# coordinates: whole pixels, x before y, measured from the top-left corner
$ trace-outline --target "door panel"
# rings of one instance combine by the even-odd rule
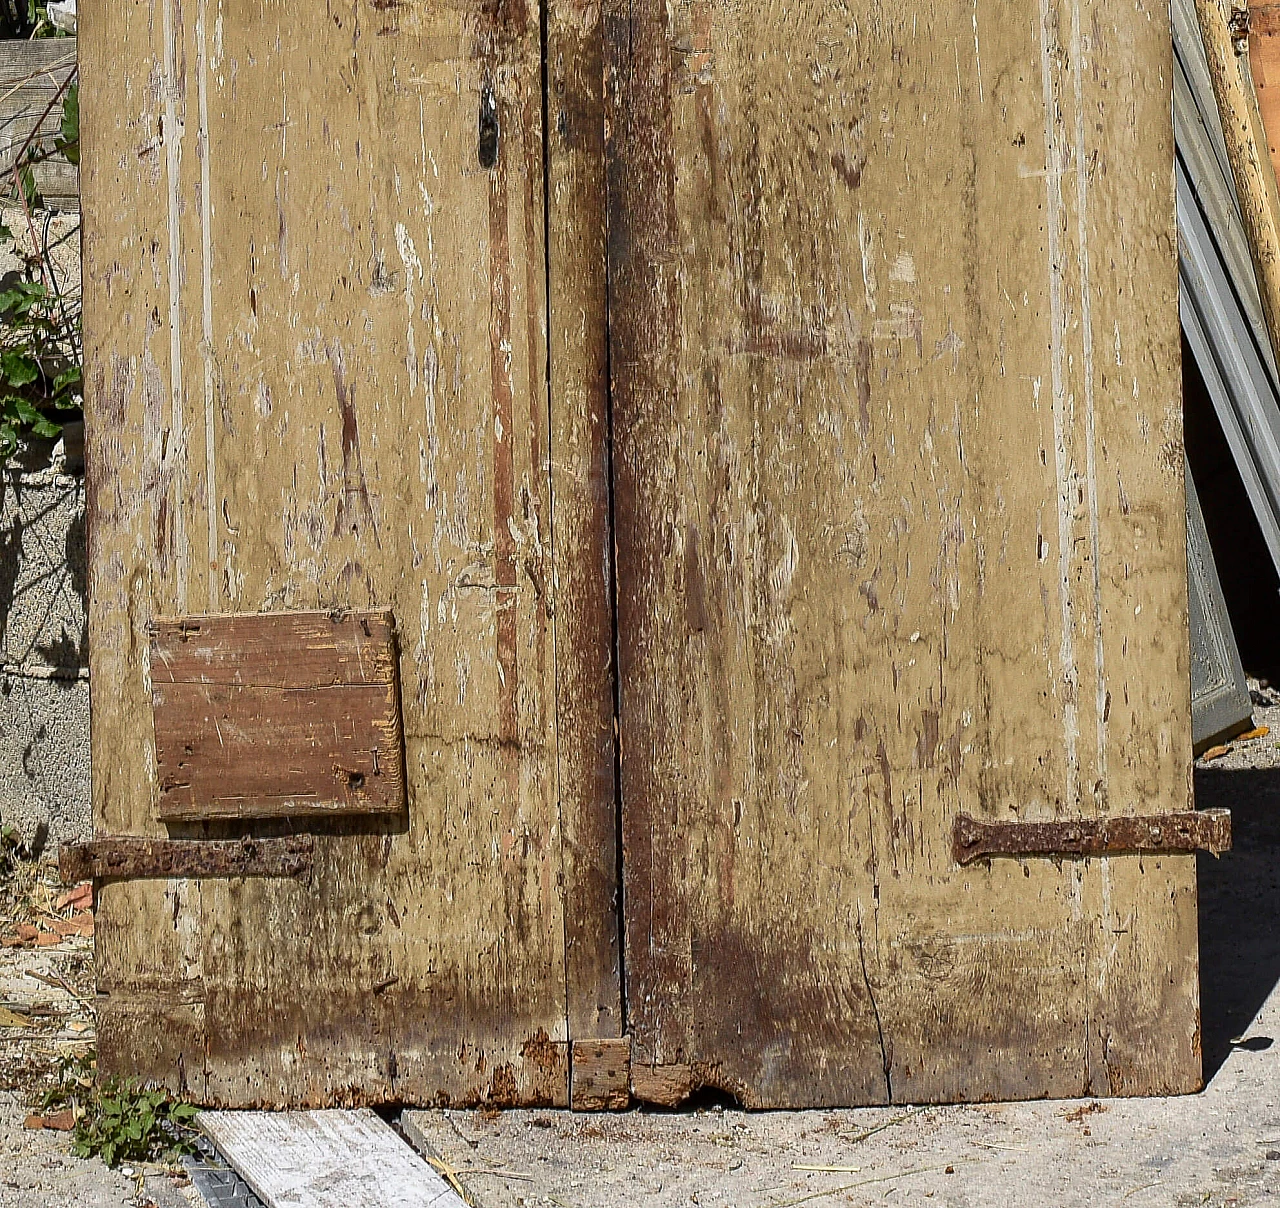
[[[148,621],[160,614],[390,608],[398,630],[408,816],[299,824],[320,833],[311,881],[118,881],[103,886],[99,946],[103,1068],[183,1084],[204,1103],[294,1105],[380,1100],[565,1103],[569,1091],[566,958],[566,893],[574,916],[599,920],[606,947],[579,960],[577,977],[618,1032],[614,847],[565,856],[561,836],[589,827],[592,800],[613,820],[612,754],[569,807],[584,812],[565,823],[557,793],[557,727],[586,725],[570,708],[557,719],[557,665],[570,685],[590,666],[608,708],[609,637],[581,624],[557,631],[550,499],[541,51],[537,5],[331,3],[305,12],[277,0],[126,3],[86,11],[81,40],[85,88],[86,293],[92,562],[95,819],[100,834],[159,834],[145,650]],[[591,482],[559,476],[565,512],[598,507],[598,464]],[[167,830],[195,840],[224,833],[213,825]],[[601,529],[590,566],[606,560]],[[254,835],[293,824],[254,823]]]
[[[720,1086],[754,1107],[1171,1091],[1199,1085],[1195,868],[1190,856],[1000,859],[959,869],[949,851],[955,815],[1031,820],[1186,809],[1191,789],[1168,7],[1141,2],[1121,10],[1060,0],[914,5],[606,3],[611,387],[614,411],[627,1014],[635,1085],[672,1100],[700,1085]]]

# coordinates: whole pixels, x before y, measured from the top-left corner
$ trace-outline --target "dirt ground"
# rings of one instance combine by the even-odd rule
[[[756,1114],[721,1108],[581,1117],[562,1112],[417,1112],[403,1124],[456,1174],[478,1208],[604,1208],[721,1205],[749,1208],[916,1203],[956,1208],[1121,1206],[1129,1208],[1233,1207],[1280,1203],[1280,988],[1280,699],[1262,698],[1254,720],[1272,730],[1196,767],[1197,804],[1233,809],[1235,850],[1200,862],[1202,998],[1206,1091],[1182,1098]],[[69,931],[77,911],[56,906],[61,891],[49,866],[20,865],[16,875],[0,876],[0,943],[19,923],[34,928],[44,941],[0,948],[0,1004],[22,1022],[0,1014],[0,1208],[186,1208],[203,1202],[182,1174],[154,1166],[110,1172],[99,1161],[73,1159],[69,1134],[23,1128],[62,1059],[90,1051],[93,1043],[91,939],[52,931],[58,918]]]

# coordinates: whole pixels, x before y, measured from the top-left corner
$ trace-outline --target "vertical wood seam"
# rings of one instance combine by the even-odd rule
[[[546,478],[548,529],[551,574],[547,577],[551,615],[553,708],[555,748],[555,814],[559,833],[565,1032],[568,1043],[570,1095],[572,1101],[574,1031],[572,1027],[569,918],[569,879],[566,875],[567,836],[564,819],[560,746],[562,736],[558,554],[556,536],[556,496],[552,466],[555,453],[552,374],[553,337],[552,332],[552,267],[550,169],[550,100],[548,74],[550,0],[539,0],[539,13],[542,161],[545,373],[547,435],[546,456]]]

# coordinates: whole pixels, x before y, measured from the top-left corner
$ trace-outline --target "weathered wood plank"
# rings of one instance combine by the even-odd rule
[[[1266,140],[1273,175],[1280,176],[1280,4],[1269,2],[1248,4],[1248,55],[1251,79],[1255,87],[1257,104]]]
[[[55,89],[76,65],[78,44],[76,37],[63,38],[49,38],[0,40],[0,93],[18,85]]]
[[[158,619],[151,627],[150,660],[159,796],[156,816],[166,820],[400,813],[406,806],[395,636],[389,612],[332,615],[314,612]]]
[[[61,131],[62,103],[49,107],[60,87],[77,65],[77,39],[0,40],[0,169],[12,166],[18,151],[38,125],[40,136],[54,137]],[[55,157],[35,166],[34,173],[37,189],[54,208],[77,209],[79,204],[79,172],[62,157]]]
[[[1280,199],[1274,166],[1268,150],[1268,137],[1251,73],[1248,6],[1229,0],[1194,0],[1197,19],[1221,125],[1223,141],[1233,179],[1236,203],[1248,240],[1261,303],[1273,350],[1280,356]]]
[[[621,1036],[622,1028],[613,659],[613,587],[609,497],[610,469],[607,356],[603,71],[599,5],[588,0],[551,0],[547,7],[548,264],[552,529],[558,589],[555,623],[558,649],[557,720],[557,773],[563,823],[565,893],[572,906],[566,917],[566,956],[570,1037],[585,1039]]]
[[[464,1208],[462,1197],[385,1123],[368,1109],[351,1111],[267,1112],[203,1112],[196,1122],[268,1208],[446,1208]]]
[[[298,689],[343,685],[386,686],[394,681],[398,665],[393,618],[389,609],[370,612],[307,612],[207,615],[155,619],[150,626],[150,676],[153,684],[215,684]]]
[[[1189,808],[1190,745],[1168,5],[1151,0],[1116,8],[1061,0],[920,4],[606,2],[611,361],[615,448],[627,1000],[634,1094],[664,1102],[711,1084],[758,1107],[1191,1090],[1199,1081],[1194,858],[1180,855],[1070,862],[1003,860],[959,869],[950,854],[954,815],[1035,821],[1110,815],[1135,800],[1154,813]]]
[[[84,107],[86,429],[89,478],[95,823],[105,833],[157,836],[158,779],[143,757],[154,741],[144,654],[152,618],[202,613],[391,608],[398,622],[408,820],[326,820],[309,881],[110,883],[100,903],[104,1069],[185,1085],[204,1104],[306,1106],[386,1101],[568,1104],[568,1069],[560,806],[556,792],[555,662],[574,636],[553,634],[556,586],[549,527],[545,242],[540,28],[536,5],[389,6],[367,0],[302,16],[289,4],[127,3],[86,7],[80,30]],[[163,1044],[145,1037],[146,1019],[169,1019],[168,986],[186,984],[192,1005]],[[482,164],[477,125],[488,96],[497,114],[496,156]]]

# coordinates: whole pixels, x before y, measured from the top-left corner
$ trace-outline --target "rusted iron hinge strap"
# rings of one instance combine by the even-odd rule
[[[175,877],[296,877],[311,870],[315,839],[310,834],[275,838],[207,841],[199,840],[158,840],[126,837],[102,839],[62,848],[60,855],[60,873],[65,884],[91,879],[157,879]]]
[[[1232,844],[1230,811],[1223,808],[1148,816],[1132,816],[1047,822],[995,822],[978,820],[962,814],[954,820],[953,850],[956,863],[965,865],[983,857],[1037,855],[1053,857],[1070,857],[1151,852],[1173,853],[1206,850],[1216,854],[1229,850]]]

